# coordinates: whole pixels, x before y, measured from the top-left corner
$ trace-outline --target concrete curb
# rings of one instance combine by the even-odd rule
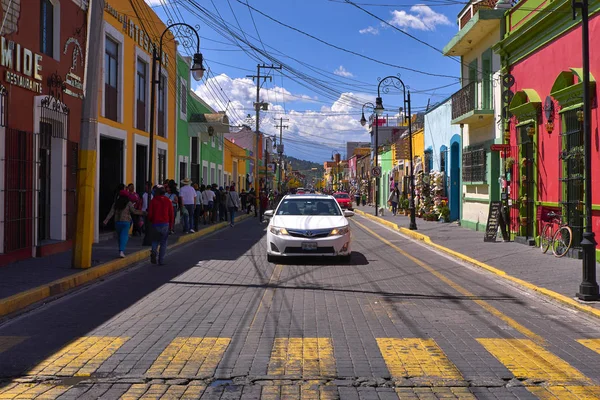
[[[512,282],[522,287],[539,293],[565,305],[596,317],[600,318],[600,310],[590,306],[582,304],[575,300],[566,296],[548,289],[540,287],[516,277],[512,276],[501,270],[463,254],[433,242],[429,236],[401,227],[396,224],[356,209],[355,213],[395,230],[413,239],[424,242],[426,244],[461,260],[467,262]]]
[[[121,259],[113,260],[54,281],[2,299],[0,299],[0,318],[25,308],[44,299],[58,295],[107,275],[124,269],[143,260],[148,260],[150,255],[150,249],[144,249],[131,254]],[[221,222],[195,233],[179,237],[176,242],[168,246],[169,251],[180,246],[222,229],[228,226],[229,222]],[[243,215],[238,218],[238,223],[250,217],[250,215]]]

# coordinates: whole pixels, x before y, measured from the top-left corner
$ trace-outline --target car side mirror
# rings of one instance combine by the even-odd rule
[[[264,215],[264,217],[268,218],[272,218],[274,214],[274,210],[266,210],[263,215]]]
[[[351,217],[352,217],[356,214],[352,211],[345,210],[344,213],[344,217],[348,218]]]

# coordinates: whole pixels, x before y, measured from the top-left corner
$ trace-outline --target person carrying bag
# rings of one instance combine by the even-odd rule
[[[230,216],[230,226],[233,227],[235,222],[235,212],[241,208],[240,199],[238,194],[235,190],[235,186],[236,185],[232,184],[228,193],[226,203]]]

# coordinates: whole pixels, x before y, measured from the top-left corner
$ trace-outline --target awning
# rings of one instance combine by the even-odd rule
[[[196,113],[191,115],[189,122],[188,135],[191,137],[200,137],[202,142],[206,142],[215,134],[224,134],[229,132],[229,120],[224,111],[216,113]]]

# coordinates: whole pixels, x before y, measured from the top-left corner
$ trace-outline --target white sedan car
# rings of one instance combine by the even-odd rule
[[[347,218],[355,214],[350,211],[343,211],[333,196],[325,195],[306,194],[302,195],[287,195],[280,202],[276,210],[266,210],[264,215],[270,220],[267,230],[267,253],[269,262],[273,262],[276,257],[285,256],[340,256],[345,261],[349,261],[351,256],[351,232]]]

